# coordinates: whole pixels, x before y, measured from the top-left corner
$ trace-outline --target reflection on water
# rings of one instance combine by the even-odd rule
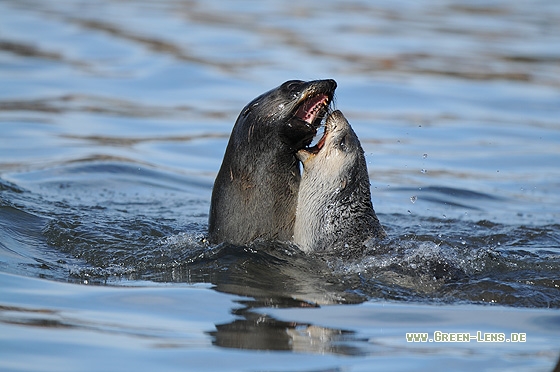
[[[556,357],[558,320],[543,308],[559,308],[560,232],[560,146],[560,6],[555,2],[380,1],[324,2],[305,0],[289,6],[279,1],[79,1],[6,0],[0,3],[0,316],[0,336],[0,348],[12,356],[0,359],[0,369],[39,369],[25,354],[32,344],[35,355],[60,366],[74,365],[95,370],[117,368],[119,359],[138,369],[185,370],[185,357],[198,370],[268,370],[277,365],[286,370],[370,370],[374,362],[384,370],[443,369],[438,357],[452,359],[455,369],[492,368],[549,369]],[[212,246],[205,241],[211,187],[238,111],[253,98],[287,79],[335,78],[338,84],[336,104],[350,120],[366,152],[376,210],[390,237],[381,244],[371,245],[365,255],[351,261],[303,254],[290,244],[256,242],[248,247]],[[409,345],[402,341],[405,331],[445,329],[455,331],[533,332],[522,353],[515,345]],[[298,353],[258,353],[254,350],[292,350]],[[456,310],[459,303],[471,304],[466,313]],[[85,349],[98,349],[100,357],[92,358]],[[77,283],[102,284],[108,287],[82,286]],[[506,305],[497,310],[480,304]],[[410,303],[430,304],[419,309]]]
[[[306,324],[294,322],[284,322],[273,319],[261,314],[253,314],[245,320],[237,320],[232,323],[216,325],[216,331],[208,333],[214,338],[214,344],[220,347],[259,350],[287,350],[310,353],[328,353],[353,356],[359,355],[364,352],[358,348],[343,344],[345,341],[352,340],[354,332],[332,329]]]
[[[240,301],[245,307],[235,310],[234,314],[242,318],[229,323],[217,324],[216,330],[208,333],[213,337],[213,343],[219,347],[259,350],[288,350],[311,353],[331,353],[343,355],[359,355],[366,352],[358,347],[351,346],[351,341],[365,341],[356,339],[355,331],[326,328],[309,323],[281,321],[251,309],[262,307],[285,308],[318,308],[318,306],[310,303],[287,298],[258,298],[252,301]]]
[[[425,359],[423,363],[438,363],[428,356],[445,356],[466,370],[469,358],[475,358],[488,365],[513,367],[521,364],[543,366],[542,361],[549,360],[552,366],[556,353],[550,342],[558,339],[559,316],[558,312],[470,306],[438,307],[409,304],[371,303],[359,306],[331,306],[322,308],[291,300],[283,302],[265,303],[190,286],[112,287],[78,286],[1,274],[3,304],[16,304],[0,307],[0,343],[5,351],[14,351],[14,358],[21,354],[14,339],[9,340],[7,331],[34,336],[33,342],[28,342],[25,352],[39,356],[50,355],[49,366],[89,362],[89,369],[106,369],[122,358],[142,369],[164,364],[172,370],[190,368],[237,370],[250,370],[257,363],[281,363],[285,367],[293,363],[293,369],[322,361],[328,365],[348,365],[364,371],[374,363],[385,364],[384,358],[391,358],[400,367]],[[531,341],[522,345],[513,343],[490,343],[482,346],[474,342],[457,344],[452,355],[447,352],[449,343],[429,344],[406,343],[405,332],[469,332],[476,335],[476,328],[489,332],[524,332]],[[229,353],[204,355],[210,344],[228,349],[241,349],[240,354]],[[37,369],[37,363],[29,358],[21,358],[19,365],[24,369]],[[293,351],[297,353],[255,353],[262,350],[275,351]],[[164,351],[165,359],[157,358]],[[98,352],[107,357],[99,359]],[[7,366],[5,358],[0,365]],[[316,360],[315,355],[324,357]]]

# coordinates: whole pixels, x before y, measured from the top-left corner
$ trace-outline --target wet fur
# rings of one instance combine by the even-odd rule
[[[331,99],[337,84],[332,80],[320,80],[310,82],[290,81],[256,98],[243,109],[233,128],[221,167],[215,181],[212,196],[209,220],[209,240],[213,243],[229,242],[233,244],[244,245],[257,239],[288,241],[292,239],[299,185],[301,179],[298,161],[295,155],[297,151],[310,143],[316,132],[316,128],[304,121],[294,116],[294,111],[303,94],[328,91]]]
[[[381,238],[386,236],[372,206],[369,177],[363,149],[355,133],[340,111],[335,111],[327,120],[327,126],[331,126],[330,133],[320,151],[316,155],[303,150],[298,153],[305,167],[300,185],[294,232],[294,241],[303,251],[335,253],[346,256],[354,255],[363,250],[365,242],[372,238]]]

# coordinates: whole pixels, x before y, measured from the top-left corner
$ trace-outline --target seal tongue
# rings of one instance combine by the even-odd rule
[[[328,97],[323,94],[307,99],[298,109],[294,115],[310,124],[313,124],[313,122],[316,118],[321,108],[326,106],[328,103]]]

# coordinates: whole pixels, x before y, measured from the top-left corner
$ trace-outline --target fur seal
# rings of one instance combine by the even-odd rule
[[[364,243],[372,238],[384,238],[386,234],[375,213],[372,204],[369,177],[364,152],[357,136],[342,113],[338,110],[327,116],[324,134],[316,146],[298,151],[297,156],[302,161],[304,170],[300,184],[293,240],[304,252],[314,252],[337,253],[347,256],[363,251]]]
[[[337,85],[335,81],[330,79],[305,82],[297,80],[288,81],[256,98],[242,110],[232,130],[222,163],[213,187],[209,217],[209,241],[214,244],[224,242],[240,245],[245,245],[257,239],[288,241],[292,239],[298,191],[301,177],[296,152],[311,143],[332,100]]]

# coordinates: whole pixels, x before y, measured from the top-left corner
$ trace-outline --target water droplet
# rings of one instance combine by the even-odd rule
[[[445,214],[443,214],[443,218],[447,218]]]
[[[428,156],[428,154],[426,153],[423,154],[423,159],[426,159]]]
[[[414,204],[416,202],[417,198],[418,197],[414,195],[410,197],[410,201]]]
[[[425,173],[429,172],[425,169],[421,169],[421,173],[425,174]]]

